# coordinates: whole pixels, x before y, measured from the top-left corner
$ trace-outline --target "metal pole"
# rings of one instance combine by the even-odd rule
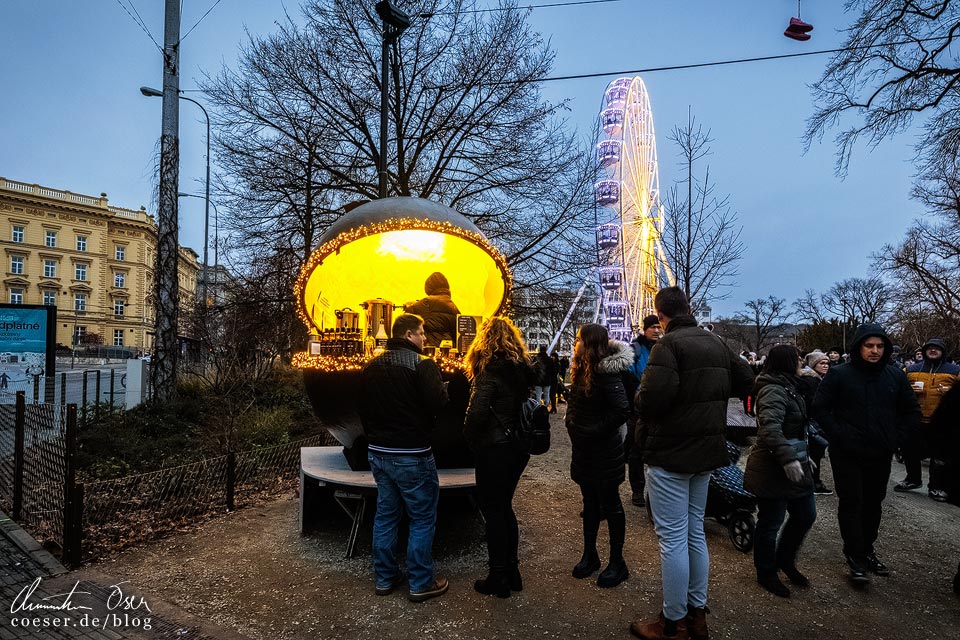
[[[381,94],[380,117],[379,184],[378,198],[386,198],[388,193],[387,174],[388,118],[388,103],[389,85],[388,62],[390,37],[391,31],[389,25],[384,20],[383,25],[383,31],[381,61]]]
[[[206,122],[206,133],[207,137],[206,152],[205,204],[203,266],[201,288],[201,295],[204,308],[207,303],[208,257],[209,233],[210,189],[210,119],[208,113],[201,103],[191,98],[181,95],[180,99],[188,101],[198,106],[204,114]]]
[[[179,356],[178,333],[179,280],[177,200],[179,173],[179,82],[180,1],[176,0],[165,0],[162,125],[157,238],[154,289],[156,299],[155,312],[154,362],[151,368],[151,382],[159,399],[165,400],[176,395],[177,360]]]

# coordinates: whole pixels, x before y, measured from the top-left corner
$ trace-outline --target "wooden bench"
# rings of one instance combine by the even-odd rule
[[[324,490],[331,491],[334,500],[352,521],[347,541],[346,557],[353,557],[357,538],[368,502],[378,494],[372,471],[355,471],[350,468],[344,455],[342,446],[336,446],[301,447],[299,515],[299,531],[303,535],[305,512],[315,501],[314,493]],[[472,499],[472,493],[476,484],[474,468],[438,469],[441,495],[462,492]]]

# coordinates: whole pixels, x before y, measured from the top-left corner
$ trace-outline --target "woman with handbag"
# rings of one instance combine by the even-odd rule
[[[776,596],[789,597],[790,591],[779,579],[778,571],[782,571],[795,586],[809,586],[809,581],[796,567],[797,554],[803,541],[816,519],[812,465],[808,454],[807,431],[807,410],[804,401],[796,387],[796,374],[800,363],[798,351],[791,345],[779,345],[770,350],[763,370],[756,380],[754,393],[757,399],[757,413],[758,431],[756,443],[751,449],[746,465],[744,487],[758,498],[758,518],[754,538],[754,560],[758,583]],[[777,535],[787,513],[789,517],[778,540]]]
[[[476,581],[474,587],[479,593],[506,598],[514,591],[522,591],[522,579],[518,566],[519,529],[512,502],[520,477],[530,458],[517,437],[522,403],[530,396],[530,388],[535,385],[537,374],[531,364],[524,341],[519,331],[507,317],[494,316],[484,323],[465,356],[468,377],[471,381],[471,394],[464,425],[463,433],[476,458],[476,490],[479,507],[485,519],[489,561],[489,574],[485,579]]]
[[[602,514],[607,520],[610,539],[609,565],[598,575],[597,585],[606,588],[614,587],[626,580],[629,572],[622,554],[625,537],[625,515],[618,488],[625,481],[625,457],[623,445],[629,406],[623,380],[633,362],[633,349],[626,343],[609,339],[607,329],[599,324],[586,324],[579,328],[572,363],[572,383],[566,416],[566,425],[572,444],[571,477],[579,485],[583,498],[583,530],[584,548],[582,558],[572,571],[574,578],[587,578],[600,568],[601,563],[596,544]]]

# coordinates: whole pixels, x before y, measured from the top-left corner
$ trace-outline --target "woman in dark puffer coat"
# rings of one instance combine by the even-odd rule
[[[520,333],[508,318],[494,316],[484,323],[466,355],[467,375],[472,381],[471,396],[464,423],[464,436],[476,456],[476,487],[479,506],[485,520],[489,560],[489,576],[475,582],[475,590],[481,593],[506,598],[514,591],[522,591],[522,580],[518,566],[519,529],[512,501],[520,477],[530,457],[507,432],[518,429],[522,402],[529,396],[536,377]]]
[[[799,586],[809,586],[807,578],[797,570],[795,562],[801,544],[816,519],[816,508],[813,491],[813,477],[809,457],[800,442],[807,443],[807,411],[804,401],[796,387],[796,374],[799,367],[799,355],[792,345],[780,345],[772,348],[763,370],[756,380],[755,393],[757,400],[758,431],[756,444],[752,447],[746,465],[744,487],[758,498],[758,518],[755,534],[754,562],[759,584],[775,595],[788,598],[791,592],[779,579],[778,570],[782,570],[792,583]],[[788,512],[789,517],[778,540],[777,535]]]
[[[633,351],[627,343],[609,340],[606,328],[596,324],[585,324],[579,330],[572,363],[572,383],[565,423],[572,443],[571,477],[579,485],[583,498],[583,527],[584,547],[583,556],[572,572],[575,578],[586,578],[599,569],[601,564],[596,544],[602,514],[607,518],[610,540],[610,557],[608,566],[598,575],[597,584],[601,587],[614,587],[628,578],[629,572],[622,554],[625,535],[625,516],[618,488],[625,481],[625,458],[623,444],[629,407],[623,381],[633,360]]]

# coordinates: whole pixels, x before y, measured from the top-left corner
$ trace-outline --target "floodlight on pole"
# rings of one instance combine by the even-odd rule
[[[410,24],[410,18],[407,14],[393,6],[389,0],[383,0],[375,5],[375,10],[383,21],[382,34],[381,75],[380,140],[378,175],[378,198],[386,198],[388,194],[387,154],[388,136],[388,108],[389,80],[388,69],[389,47]]]

